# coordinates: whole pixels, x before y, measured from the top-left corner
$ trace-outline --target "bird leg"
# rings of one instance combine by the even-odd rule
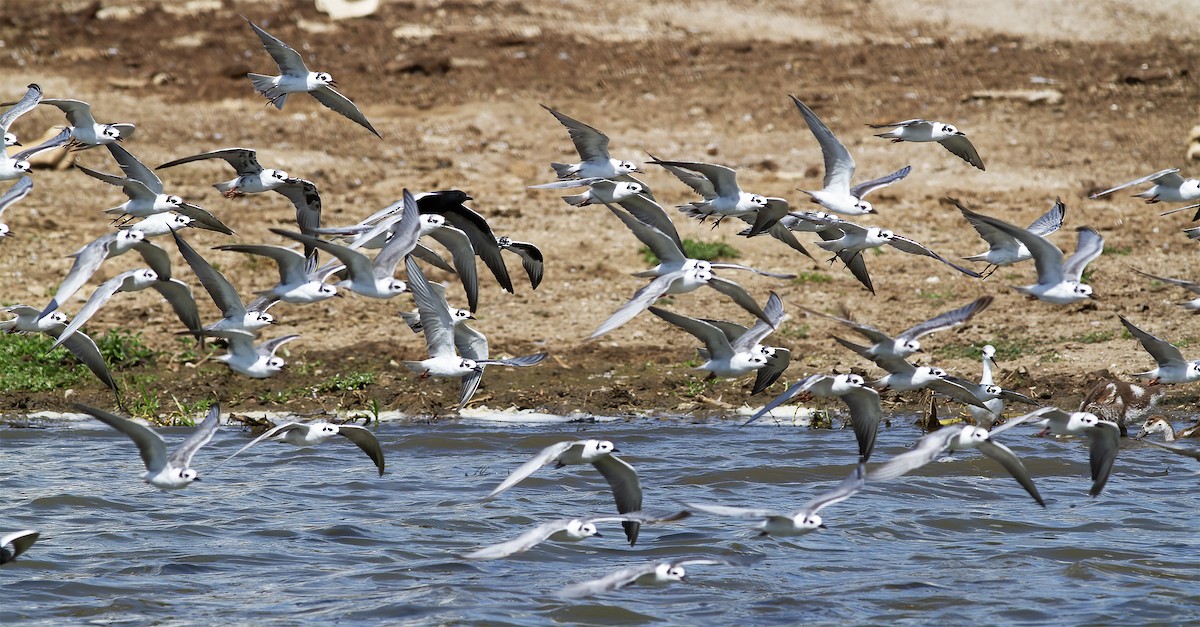
[[[997,265],[992,265],[990,264],[985,270],[981,276],[981,280],[985,280],[995,272],[1000,267]]]
[[[223,193],[223,197],[230,199],[246,195],[235,187],[230,189]]]
[[[429,378],[430,374],[430,370],[426,370],[418,377],[421,379],[425,379]]]

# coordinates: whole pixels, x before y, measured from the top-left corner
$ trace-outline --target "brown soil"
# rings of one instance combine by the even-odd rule
[[[809,261],[771,239],[744,240],[727,224],[712,232],[671,212],[684,237],[722,238],[742,252],[739,262],[807,277],[795,282],[736,276],[757,298],[778,291],[794,316],[773,339],[796,356],[784,382],[812,373],[868,367],[828,340],[836,325],[797,314],[797,304],[831,312],[843,304],[860,319],[894,331],[988,293],[997,303],[959,331],[929,337],[925,359],[971,379],[979,372],[967,349],[989,342],[1010,348],[1002,381],[1062,407],[1073,406],[1101,369],[1123,377],[1153,365],[1138,344],[1122,335],[1117,313],[1162,337],[1196,346],[1200,323],[1175,305],[1186,293],[1154,285],[1131,270],[1196,279],[1196,243],[1179,234],[1191,212],[1165,217],[1123,193],[1102,201],[1086,201],[1087,192],[1169,166],[1196,173],[1184,160],[1188,130],[1200,120],[1196,67],[1200,26],[1175,14],[1184,1],[1130,11],[1122,2],[1002,2],[986,13],[958,11],[956,2],[790,2],[674,2],[444,1],[387,2],[373,18],[331,23],[307,2],[27,2],[0,15],[0,94],[10,100],[38,81],[48,96],[88,100],[101,121],[135,121],[139,131],[126,146],[150,165],[225,146],[254,147],[263,163],[315,181],[322,192],[325,224],[350,224],[399,198],[401,190],[464,189],[499,233],[539,244],[547,259],[544,285],[532,292],[513,259],[516,295],[504,294],[487,277],[477,322],[498,355],[550,350],[553,358],[534,370],[490,368],[476,401],[557,411],[716,410],[769,398],[750,398],[744,381],[698,387],[699,376],[683,365],[697,342],[648,314],[589,345],[581,341],[643,283],[626,275],[645,268],[636,240],[602,208],[571,209],[552,192],[525,187],[553,179],[547,163],[574,157],[566,132],[538,103],[552,106],[607,132],[616,156],[645,162],[648,154],[736,166],[744,188],[805,203],[797,188],[820,187],[820,150],[786,96],[792,92],[811,105],[854,154],[864,178],[913,164],[913,175],[872,198],[881,213],[867,220],[922,241],[949,258],[978,253],[984,244],[944,199],[950,195],[983,212],[1025,225],[1061,196],[1068,206],[1067,228],[1053,239],[1068,252],[1074,248],[1072,228],[1088,224],[1102,231],[1109,250],[1090,267],[1099,302],[1063,307],[1025,301],[1006,286],[1032,282],[1032,265],[1009,267],[982,283],[935,262],[890,250],[868,258],[879,295],[867,294],[844,269]],[[278,305],[272,334],[301,333],[289,347],[290,371],[267,382],[240,377],[216,362],[180,363],[174,317],[155,293],[120,294],[88,324],[94,335],[116,327],[135,329],[162,355],[155,364],[118,371],[130,395],[139,380],[184,402],[216,397],[236,410],[362,407],[372,399],[387,408],[438,414],[454,404],[456,384],[415,380],[399,363],[420,356],[425,346],[395,316],[410,300],[384,302],[354,296],[310,306]],[[0,245],[0,301],[43,306],[71,265],[63,256],[110,228],[99,210],[122,203],[120,192],[74,171],[36,171],[34,193],[4,215],[18,236]],[[310,67],[331,72],[384,136],[384,142],[303,96],[292,96],[283,112],[265,107],[243,74],[275,70],[239,11],[304,52]],[[283,243],[266,229],[292,223],[292,206],[275,193],[226,201],[209,185],[231,177],[223,162],[163,170],[168,189],[210,209],[238,232],[234,238],[195,229],[186,235],[198,251],[232,241]],[[946,120],[968,131],[989,169],[978,172],[936,145],[887,144],[863,125],[913,117]],[[70,399],[111,406],[105,389],[90,378],[70,394],[5,392],[0,412],[62,408]],[[248,294],[274,281],[271,267],[246,256],[212,251],[204,254]],[[750,321],[726,300],[705,290],[673,299],[680,313]],[[338,373],[375,372],[375,384],[347,393],[307,393]],[[688,191],[664,172],[649,167],[645,177],[665,206],[689,199]],[[30,140],[62,119],[56,109],[43,107],[19,120],[13,129]],[[1057,89],[1059,103],[973,97],[983,91]],[[141,263],[135,254],[106,262],[90,286]],[[77,161],[102,170],[116,170],[104,149],[80,153]],[[1182,387],[1169,400],[1194,409],[1197,395]],[[63,309],[77,312],[91,286]],[[179,278],[195,281],[177,255]]]

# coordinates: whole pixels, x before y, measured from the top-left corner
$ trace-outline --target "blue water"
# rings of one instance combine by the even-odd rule
[[[532,524],[566,516],[612,513],[611,493],[591,467],[546,468],[491,502],[480,498],[533,453],[557,440],[596,437],[613,440],[641,476],[647,510],[670,511],[686,501],[791,509],[840,481],[853,468],[855,445],[851,431],[769,425],[740,429],[735,422],[641,418],[605,423],[522,425],[446,420],[430,423],[383,423],[376,432],[387,454],[387,473],[379,478],[369,459],[341,437],[309,450],[266,442],[222,466],[217,464],[252,437],[234,426],[223,427],[193,461],[203,480],[180,492],[161,492],[137,479],[143,467],[130,440],[96,423],[38,429],[0,428],[0,531],[37,528],[42,537],[23,558],[0,569],[0,623],[282,623],[403,621],[420,624],[673,623],[717,624],[872,623],[1194,623],[1200,620],[1199,463],[1136,442],[1126,441],[1102,496],[1090,499],[1086,442],[1033,437],[1034,428],[1017,427],[1001,438],[1025,461],[1049,507],[1042,509],[994,462],[969,451],[890,483],[868,484],[859,495],[821,511],[829,529],[797,539],[756,538],[749,521],[698,515],[678,523],[643,527],[637,547],[627,546],[618,525],[600,529],[605,536],[578,543],[544,543],[528,552],[491,562],[464,562],[455,555],[514,537]],[[564,586],[649,560],[685,555],[761,554],[753,566],[692,566],[687,581],[667,587],[630,587],[590,599],[565,601],[556,594]],[[887,459],[920,436],[908,417],[897,417],[880,434],[873,461]],[[162,430],[172,447],[189,429]]]

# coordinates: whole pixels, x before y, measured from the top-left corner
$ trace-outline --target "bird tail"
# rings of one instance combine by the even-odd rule
[[[572,164],[554,163],[550,163],[551,167],[553,168],[560,179],[564,179],[572,177],[575,173],[575,168]]]
[[[411,371],[415,373],[424,373],[425,369],[420,361],[406,361],[402,364]]]
[[[230,181],[218,183],[213,185],[214,189],[215,188],[223,194],[228,192],[233,188],[237,181],[236,179]]]
[[[274,77],[252,73],[248,73],[247,77],[251,80],[256,91],[264,96],[268,96],[269,92],[276,86],[274,82]],[[282,109],[288,94],[284,93],[274,97],[273,102],[277,109]]]
[[[582,194],[563,196],[562,199],[572,206],[577,207],[582,207],[590,204],[590,195],[586,192]]]

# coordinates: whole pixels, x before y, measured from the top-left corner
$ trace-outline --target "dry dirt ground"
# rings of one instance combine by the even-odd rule
[[[890,250],[868,256],[878,295],[868,294],[844,269],[810,261],[769,238],[743,239],[727,224],[714,231],[691,223],[668,207],[692,198],[688,189],[651,165],[644,176],[687,238],[722,239],[742,252],[738,262],[803,275],[796,282],[736,276],[760,301],[776,290],[793,316],[773,338],[795,357],[782,382],[833,369],[879,372],[830,341],[837,325],[801,315],[794,306],[833,311],[843,305],[859,319],[893,332],[987,293],[996,304],[960,330],[927,338],[924,360],[970,378],[978,375],[977,348],[988,342],[1001,347],[1003,382],[1058,406],[1072,407],[1102,369],[1123,377],[1154,365],[1133,339],[1121,333],[1117,313],[1195,353],[1200,323],[1175,305],[1187,296],[1181,289],[1153,284],[1131,270],[1197,279],[1196,243],[1182,236],[1191,212],[1167,216],[1124,193],[1095,202],[1086,193],[1170,166],[1195,176],[1200,165],[1184,161],[1187,133],[1200,119],[1197,78],[1200,26],[1183,0],[1134,9],[1121,2],[992,1],[985,9],[960,9],[961,2],[741,0],[737,2],[389,1],[371,18],[332,23],[305,1],[75,1],[28,3],[0,0],[0,96],[15,100],[30,81],[43,85],[47,96],[88,100],[101,121],[134,121],[139,130],[125,146],[149,164],[228,146],[255,147],[262,163],[317,182],[327,225],[352,223],[399,198],[402,190],[463,189],[499,233],[539,244],[546,256],[546,280],[536,292],[518,279],[515,295],[499,291],[483,269],[478,327],[490,337],[494,354],[552,353],[539,369],[489,369],[477,398],[491,406],[610,412],[645,410],[720,412],[743,403],[760,404],[784,386],[752,399],[743,381],[703,386],[686,364],[698,342],[648,314],[590,344],[581,341],[643,283],[627,274],[645,268],[636,239],[603,208],[568,208],[554,192],[526,188],[553,178],[547,162],[573,159],[567,133],[539,104],[550,105],[607,132],[618,158],[706,160],[736,167],[742,187],[809,206],[798,190],[820,187],[821,151],[786,95],[795,94],[811,105],[852,151],[865,178],[913,165],[911,177],[873,197],[880,214],[865,219],[923,242],[950,258],[978,253],[984,244],[944,198],[952,196],[985,213],[1025,225],[1061,197],[1068,207],[1067,226],[1053,241],[1070,253],[1076,226],[1095,226],[1106,238],[1106,253],[1090,269],[1099,300],[1080,307],[1027,302],[1006,286],[1033,282],[1032,265],[1009,266],[982,283],[935,262]],[[353,296],[308,306],[278,305],[272,334],[300,333],[286,352],[291,369],[269,381],[247,379],[214,362],[182,359],[176,321],[156,293],[119,294],[87,326],[96,335],[114,327],[135,330],[161,354],[153,363],[116,372],[131,397],[155,393],[187,404],[215,397],[234,410],[366,407],[437,413],[453,407],[456,384],[414,380],[399,362],[421,357],[424,345],[395,315],[412,302],[406,297],[387,302]],[[3,216],[18,235],[0,244],[0,302],[44,305],[71,265],[65,255],[110,228],[100,211],[124,201],[119,191],[72,170],[39,170],[33,193]],[[207,249],[228,242],[284,244],[266,229],[291,225],[293,208],[275,193],[226,201],[209,185],[230,176],[223,162],[163,170],[167,188],[211,210],[238,232],[234,238],[192,229],[186,236],[245,293],[271,285],[272,267],[244,256]],[[263,106],[244,73],[275,71],[240,12],[302,51],[312,68],[331,72],[384,136],[383,142],[300,94],[281,112]],[[872,136],[865,124],[917,117],[949,121],[968,132],[988,165],[979,172],[933,144],[891,144]],[[89,376],[70,393],[4,390],[0,413],[62,408],[73,399],[111,407],[108,392]],[[745,313],[708,290],[676,297],[670,307],[684,314],[748,321]],[[141,262],[133,254],[110,260],[64,310],[73,315],[98,283]],[[42,107],[20,119],[13,130],[31,139],[63,119],[56,109]],[[357,391],[314,393],[335,374],[374,373],[374,383]],[[115,172],[107,150],[79,153],[80,164]],[[1183,412],[1196,408],[1196,391],[1178,387],[1169,398]],[[1053,89],[1051,99],[1030,103],[1010,93]],[[177,277],[196,283],[176,252]],[[215,320],[215,308],[198,292],[204,317]]]

